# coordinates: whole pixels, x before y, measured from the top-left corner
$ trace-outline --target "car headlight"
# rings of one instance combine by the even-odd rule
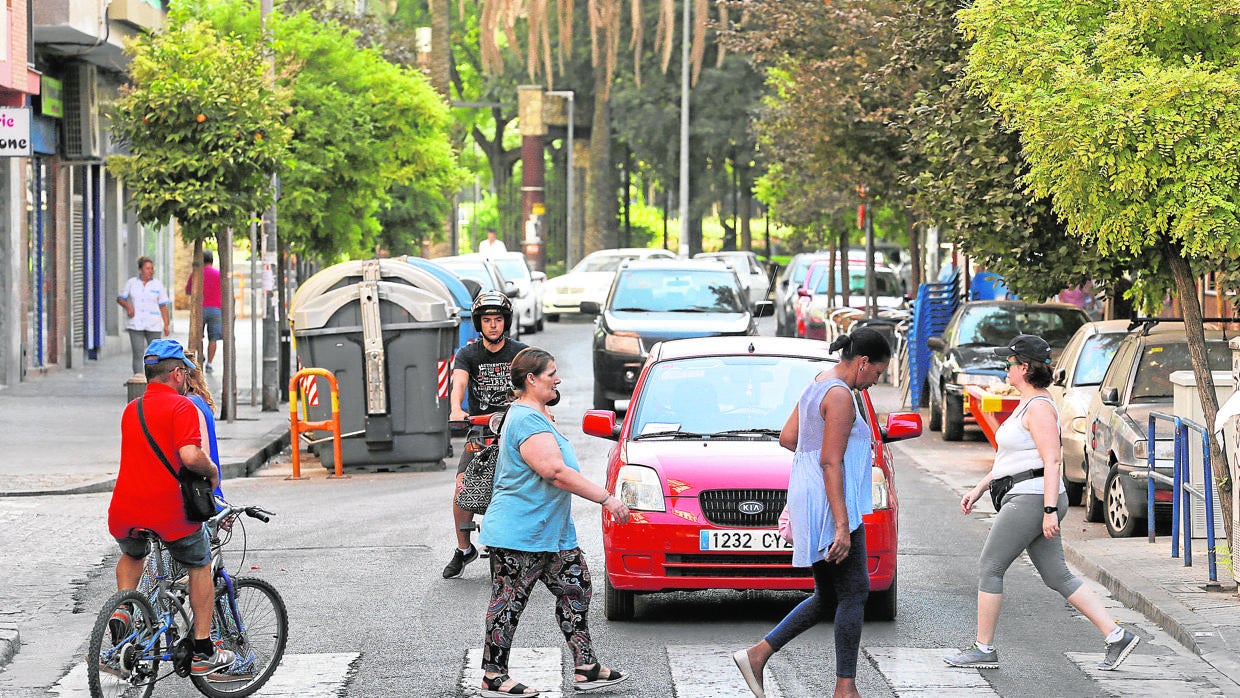
[[[889,508],[889,490],[883,469],[876,467],[872,467],[872,501],[874,510],[885,510]]]
[[[633,332],[625,332],[620,332],[605,334],[604,341],[604,347],[606,351],[634,355],[640,355],[642,350],[640,336]]]
[[[1174,457],[1174,439],[1157,439],[1155,443],[1155,461],[1171,461]],[[1149,456],[1147,442],[1145,439],[1134,442],[1134,457],[1143,464],[1147,462]]]
[[[655,470],[646,466],[634,465],[625,465],[620,470],[617,477],[618,498],[631,510],[638,510],[662,512],[666,510],[662,487],[658,474]]]
[[[961,373],[956,376],[955,382],[960,385],[975,385],[985,387],[995,385],[1001,385],[1004,381],[999,377],[994,375],[988,374]]]

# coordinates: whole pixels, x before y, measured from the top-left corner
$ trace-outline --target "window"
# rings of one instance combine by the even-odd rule
[[[1100,385],[1109,365],[1125,335],[1121,333],[1095,335],[1086,340],[1081,350],[1071,381],[1073,386],[1093,386]]]

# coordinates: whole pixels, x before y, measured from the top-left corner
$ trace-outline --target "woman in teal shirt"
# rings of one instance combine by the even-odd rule
[[[511,403],[501,429],[500,454],[495,474],[493,495],[479,541],[489,547],[493,582],[491,599],[487,611],[482,666],[484,673],[481,695],[486,697],[537,696],[539,692],[508,677],[508,659],[516,627],[535,583],[540,581],[557,597],[556,612],[558,623],[574,656],[576,690],[589,691],[619,683],[629,676],[602,665],[594,654],[587,623],[592,588],[585,558],[578,545],[571,515],[571,495],[575,494],[600,504],[621,524],[631,518],[628,508],[605,489],[583,477],[570,442],[554,426],[546,406],[557,397],[556,387],[560,381],[552,354],[541,349],[527,348],[518,353],[511,363],[511,379],[517,399]]]

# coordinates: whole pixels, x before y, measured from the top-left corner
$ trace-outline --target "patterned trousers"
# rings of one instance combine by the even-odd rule
[[[509,654],[520,617],[535,583],[540,581],[557,597],[556,612],[558,624],[574,657],[575,666],[587,666],[597,662],[588,632],[588,612],[592,591],[589,571],[584,556],[579,548],[555,552],[529,552],[491,547],[490,552],[492,579],[492,593],[486,616],[482,667],[484,671],[503,674],[507,673]]]

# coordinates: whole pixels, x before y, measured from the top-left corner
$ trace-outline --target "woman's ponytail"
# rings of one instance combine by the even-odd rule
[[[876,363],[890,360],[892,353],[891,346],[883,335],[876,331],[867,327],[861,327],[850,333],[838,336],[829,347],[829,351],[839,351],[842,359],[848,360],[861,356],[865,356],[872,362]]]

